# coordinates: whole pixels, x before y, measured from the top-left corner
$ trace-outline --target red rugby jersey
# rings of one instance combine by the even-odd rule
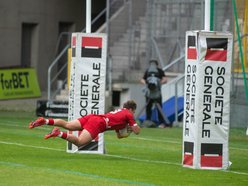
[[[137,123],[136,122],[133,115],[128,109],[124,108],[116,110],[103,115],[108,121],[107,123],[108,127],[107,130],[117,130],[125,128],[127,124],[130,126],[132,126]]]

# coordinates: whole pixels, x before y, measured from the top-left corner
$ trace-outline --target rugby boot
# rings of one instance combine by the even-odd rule
[[[42,117],[39,117],[37,120],[30,122],[29,127],[31,129],[42,125],[46,124],[46,120]]]
[[[60,134],[60,129],[57,127],[55,127],[51,132],[51,133],[45,135],[44,138],[47,139],[53,137],[55,138],[56,137]]]

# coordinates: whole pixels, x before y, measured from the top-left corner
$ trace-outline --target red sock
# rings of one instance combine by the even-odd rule
[[[54,125],[54,119],[50,118],[48,120],[48,125]]]
[[[68,136],[66,132],[62,132],[61,138],[66,139],[67,139],[67,135]]]

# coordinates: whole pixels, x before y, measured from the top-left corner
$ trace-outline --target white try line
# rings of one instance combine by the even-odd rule
[[[0,144],[12,145],[24,147],[31,148],[42,149],[46,150],[61,151],[61,152],[64,151],[66,150],[64,150],[51,148],[47,147],[37,146],[27,145],[19,143],[15,143],[3,141],[0,141]]]
[[[148,163],[165,164],[171,165],[182,166],[182,164],[174,162],[161,161],[151,160],[142,159],[129,157],[120,155],[108,154],[104,154],[103,156],[119,158],[135,161],[143,162]],[[15,143],[3,141],[0,141],[0,144],[13,145],[24,147],[31,148],[41,149],[48,150],[58,151],[63,152],[67,152],[64,150],[60,149],[50,148],[46,147],[38,146],[27,145],[19,143]],[[227,170],[219,170],[228,173],[230,173],[242,175],[247,175],[248,177],[248,173],[244,172],[235,171]]]
[[[155,139],[138,137],[131,137],[138,140],[140,140],[149,141],[163,143],[163,142],[165,143],[169,143],[182,144],[182,142],[177,141],[173,141],[173,140],[171,137],[168,141],[168,137],[167,139]],[[248,151],[248,148],[231,147],[229,147],[229,148],[231,149],[244,151]]]
[[[180,144],[183,142],[175,141],[174,139],[174,142],[172,138],[171,137],[168,141],[168,137],[167,139],[155,139],[140,137],[132,137],[132,138],[140,140],[148,141],[157,142],[161,142],[159,143],[164,142],[171,143]]]
[[[104,154],[104,156],[113,157],[118,158],[131,160],[135,161],[144,162],[151,163],[162,164],[177,165],[182,165],[179,163],[171,162],[163,161],[151,160],[141,159],[135,158],[124,156],[118,155],[108,154]]]
[[[182,142],[176,141],[175,142],[172,138],[156,139],[141,137],[136,137],[132,136],[132,138],[139,140],[150,141],[154,142],[158,142],[160,143],[162,142],[167,143],[182,144]],[[0,126],[18,127],[22,128],[26,128],[26,127],[22,125],[21,126],[17,124],[23,124],[20,122],[15,122],[9,121],[5,121],[5,125],[4,123],[0,123]],[[248,151],[248,148],[231,147],[228,147],[231,149],[244,151]],[[34,129],[31,130],[35,130],[37,129],[42,130],[50,131],[51,129],[48,127],[37,127],[38,128]],[[26,124],[27,128],[28,129],[30,130],[28,127],[28,123],[27,125]],[[10,124],[12,125],[9,125]]]
[[[175,142],[172,138],[156,139],[141,137],[136,137],[132,136],[132,138],[139,140],[149,141],[156,142],[160,142],[158,143],[164,142],[162,143],[167,143],[182,144],[182,142],[176,141]],[[4,122],[9,124],[6,124],[0,123],[0,126],[18,127],[22,128],[26,128],[25,126],[21,125],[23,126],[17,125],[22,123],[20,122],[14,122],[6,121]],[[228,147],[231,149],[244,151],[248,151],[248,148],[231,147]],[[32,130],[36,130],[36,129],[48,131],[52,130],[49,128],[51,127],[38,127],[34,129],[32,129]],[[27,125],[27,129],[29,129],[30,130],[28,127],[28,123]],[[10,124],[12,125],[9,125]]]

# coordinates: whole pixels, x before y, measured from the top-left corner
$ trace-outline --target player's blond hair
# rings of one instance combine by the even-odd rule
[[[123,104],[123,108],[129,109],[136,110],[137,106],[136,102],[133,100],[129,100]]]

